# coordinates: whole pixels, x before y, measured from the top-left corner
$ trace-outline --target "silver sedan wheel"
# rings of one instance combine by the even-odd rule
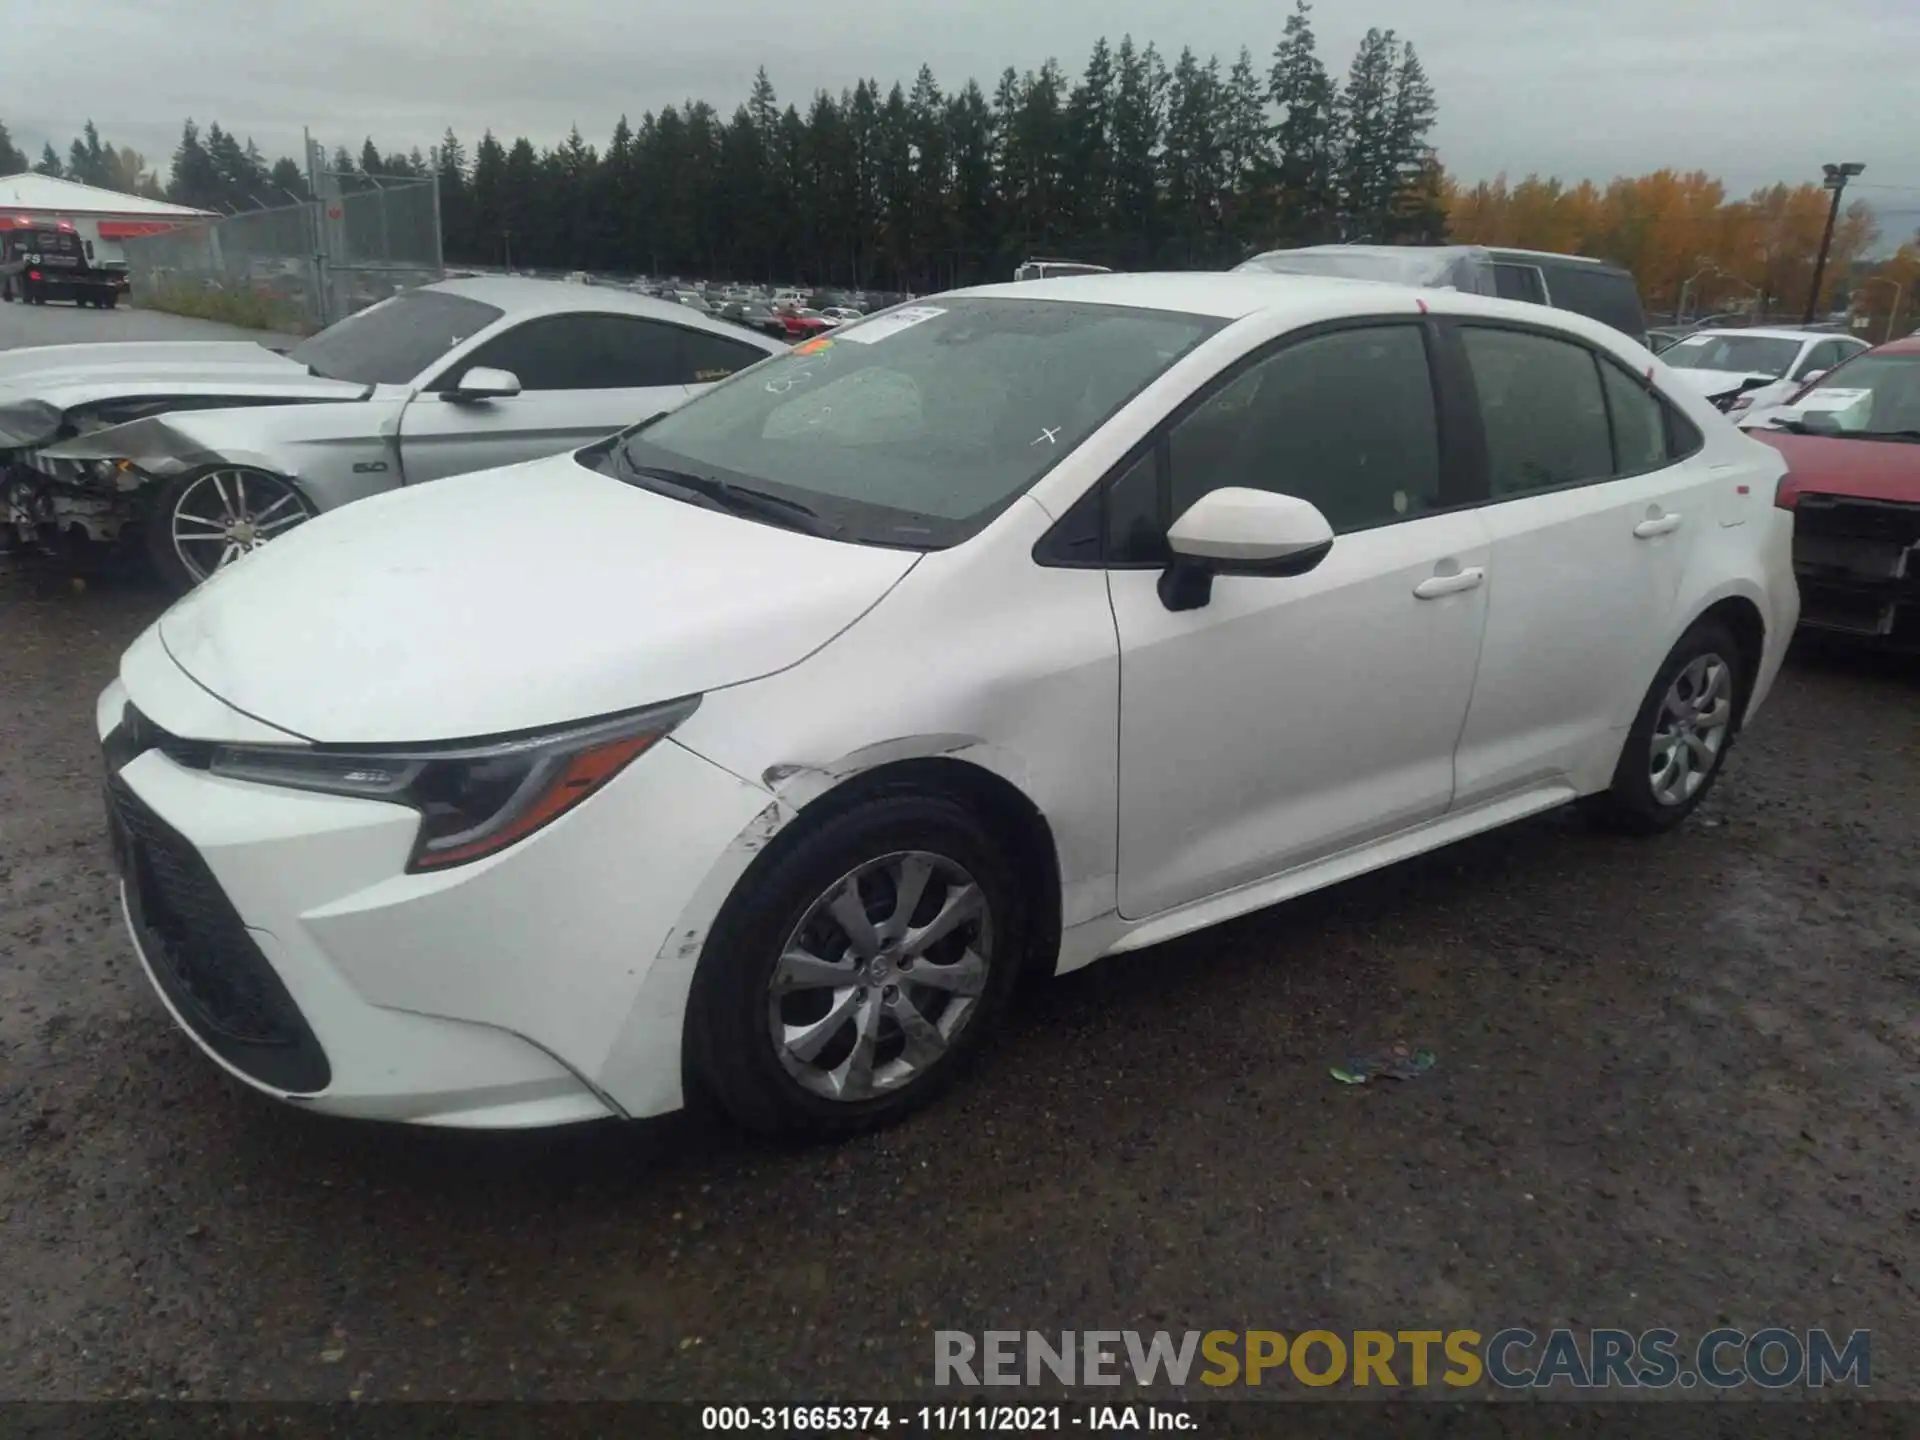
[[[1676,676],[1664,698],[1654,726],[1650,750],[1651,789],[1655,799],[1663,806],[1678,806],[1690,800],[1711,775],[1730,733],[1734,675],[1728,662],[1714,652],[1696,657]]]
[[[937,1064],[978,1009],[994,961],[992,916],[983,889],[963,867],[941,855],[907,850],[866,862],[845,875],[815,901],[789,937],[773,970],[768,995],[769,1035],[781,1064],[805,1089],[833,1101],[864,1101],[910,1084]]]
[[[196,583],[314,515],[307,502],[287,480],[259,470],[228,468],[209,471],[189,484],[176,499],[169,521],[173,550]]]

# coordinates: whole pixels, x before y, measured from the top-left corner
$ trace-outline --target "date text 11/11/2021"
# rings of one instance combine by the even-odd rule
[[[865,1434],[900,1432],[904,1434],[1062,1432],[1191,1432],[1199,1427],[1196,1415],[1176,1407],[1144,1405],[1023,1406],[1013,1405],[946,1405],[911,1407],[820,1404],[772,1406],[703,1406],[701,1429],[716,1432],[807,1432]]]

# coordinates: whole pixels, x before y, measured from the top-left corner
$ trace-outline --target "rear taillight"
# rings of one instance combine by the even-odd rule
[[[1790,511],[1794,510],[1798,499],[1798,491],[1792,487],[1793,477],[1790,473],[1781,477],[1777,484],[1774,500],[1774,505],[1778,508]]]
[[[28,278],[33,281],[37,282],[42,279],[41,271],[35,270],[29,272]]]

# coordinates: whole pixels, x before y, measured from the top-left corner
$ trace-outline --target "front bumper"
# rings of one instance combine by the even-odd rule
[[[194,742],[129,747],[116,733],[127,711],[128,692],[118,680],[101,696],[96,721],[108,758],[108,802],[130,935],[166,1008],[212,1059],[255,1088],[307,1108],[342,1115],[461,1127],[522,1128],[671,1110],[681,1099],[677,1035],[685,988],[658,984],[653,963],[715,861],[766,802],[766,795],[669,741],[656,746],[585,804],[501,854],[440,874],[405,873],[418,816],[405,807],[228,780],[195,763]]]
[[[1903,649],[1920,648],[1920,505],[1803,493],[1795,505],[1794,568],[1802,599],[1800,623],[1804,627]]]
[[[118,472],[109,478],[83,462],[50,460],[32,451],[0,452],[0,524],[23,546],[51,546],[64,535],[79,535],[96,544],[115,544],[136,533],[144,516],[146,479],[135,472]]]

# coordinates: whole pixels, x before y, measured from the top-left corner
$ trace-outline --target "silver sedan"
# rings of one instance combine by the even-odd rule
[[[76,529],[97,542],[142,544],[165,580],[181,591],[315,514],[400,486],[542,457],[582,446],[664,409],[786,345],[679,306],[607,289],[500,276],[449,281],[394,295],[281,353],[253,344],[105,345],[22,350],[0,357],[0,491],[19,539],[44,544]]]

